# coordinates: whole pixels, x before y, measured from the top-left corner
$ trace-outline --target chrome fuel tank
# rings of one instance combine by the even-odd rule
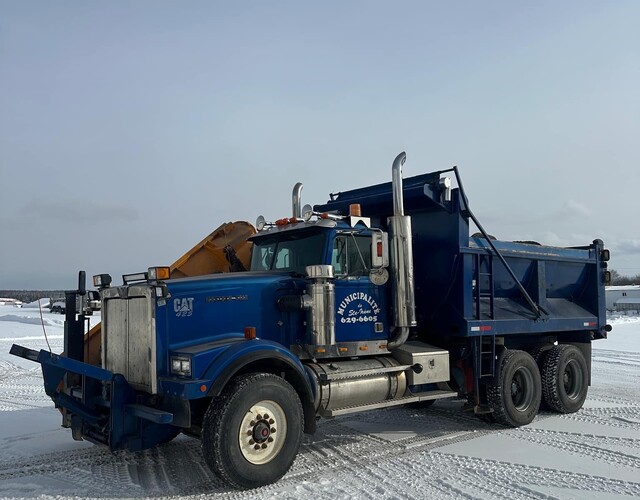
[[[401,364],[396,360],[389,357],[377,357],[373,358],[325,363],[311,363],[306,365],[316,382],[316,411],[322,412],[339,408],[369,404],[403,397],[407,388],[407,379],[402,367],[395,371],[393,370]]]

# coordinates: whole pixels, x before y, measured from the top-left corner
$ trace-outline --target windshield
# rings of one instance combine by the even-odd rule
[[[323,253],[326,237],[324,233],[305,234],[301,233],[281,235],[277,238],[262,238],[254,241],[252,252],[251,271],[273,270],[293,272],[306,275],[305,266],[323,264]]]

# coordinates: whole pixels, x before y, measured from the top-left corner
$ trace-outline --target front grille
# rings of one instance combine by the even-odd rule
[[[155,320],[152,288],[145,285],[130,285],[132,286],[106,289],[102,293],[102,366],[107,370],[124,375],[130,385],[137,389],[152,393],[157,393]]]

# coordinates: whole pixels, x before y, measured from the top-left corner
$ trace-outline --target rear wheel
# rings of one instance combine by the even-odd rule
[[[296,456],[301,441],[303,416],[301,403],[295,390],[283,378],[270,374],[249,374],[234,378],[220,396],[213,399],[204,417],[202,432],[202,447],[205,460],[212,471],[225,481],[238,488],[253,488],[275,482],[287,472]]]
[[[542,374],[544,366],[545,361],[550,350],[549,344],[544,344],[535,347],[530,353],[537,365],[542,379]],[[545,401],[544,396],[544,389],[540,405],[540,410],[549,410],[549,408]]]
[[[587,395],[588,387],[588,369],[586,361],[581,351],[573,345],[559,345],[553,347],[547,354],[542,371],[543,391],[544,400],[550,408],[561,413],[572,413],[578,411],[583,405]]]
[[[541,399],[541,379],[539,370],[533,358],[528,353],[518,350],[507,350],[502,357],[495,383],[486,387],[487,401],[493,411],[493,415],[496,421],[504,425],[515,427],[529,424],[537,414]]]

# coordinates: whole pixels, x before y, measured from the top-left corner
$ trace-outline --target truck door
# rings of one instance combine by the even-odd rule
[[[369,277],[371,266],[371,236],[348,233],[336,235],[332,252],[332,262],[335,274],[335,299],[336,309],[335,330],[337,343],[382,340],[387,340],[386,301],[386,286],[378,286],[373,284]]]

